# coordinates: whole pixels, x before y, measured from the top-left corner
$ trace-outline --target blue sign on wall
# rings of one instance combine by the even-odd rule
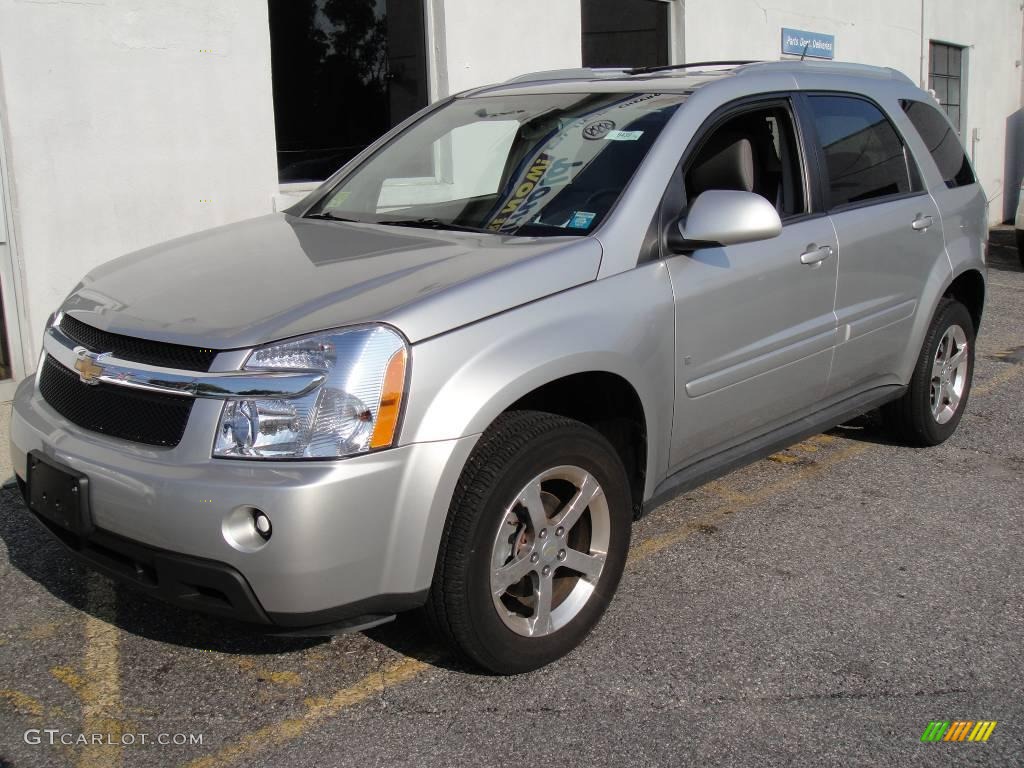
[[[835,37],[831,35],[786,28],[782,28],[782,54],[804,55],[815,58],[833,59],[835,51]]]

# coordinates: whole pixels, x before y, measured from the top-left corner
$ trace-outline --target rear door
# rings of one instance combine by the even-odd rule
[[[914,319],[928,278],[937,259],[946,259],[939,211],[930,195],[925,191],[912,156],[892,122],[875,102],[857,95],[838,93],[813,93],[801,98],[802,110],[819,152],[824,202],[832,220],[838,240],[838,280],[835,308],[839,335],[826,396],[840,396],[887,384],[901,383],[900,373]]]
[[[987,239],[987,202],[962,145],[961,141],[949,119],[934,105],[923,101],[901,100],[901,107],[907,118],[906,135],[912,149],[916,146],[912,139],[915,132],[923,145],[923,151],[918,151],[918,164],[929,193],[938,205],[942,218],[942,228],[946,248],[953,264],[979,262],[983,257],[982,250]],[[926,168],[930,158],[935,170]]]

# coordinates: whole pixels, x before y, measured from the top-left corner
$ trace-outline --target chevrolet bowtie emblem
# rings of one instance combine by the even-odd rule
[[[104,370],[104,366],[99,361],[109,353],[96,354],[82,347],[77,347],[75,351],[77,358],[74,364],[75,370],[79,373],[80,379],[84,384],[97,385]]]

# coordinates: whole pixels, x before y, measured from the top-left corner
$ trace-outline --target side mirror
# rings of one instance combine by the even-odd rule
[[[667,245],[674,253],[686,253],[705,247],[731,245],[766,240],[779,236],[783,227],[777,210],[762,196],[751,192],[724,190],[708,190],[699,195],[690,207],[686,217],[670,225],[667,237]]]

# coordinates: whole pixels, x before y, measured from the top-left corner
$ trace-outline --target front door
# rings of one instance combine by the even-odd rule
[[[706,248],[667,259],[676,302],[676,398],[671,459],[674,470],[787,423],[799,412],[815,405],[824,395],[835,339],[834,301],[837,277],[835,232],[828,216],[813,213],[803,182],[804,153],[797,138],[790,102],[784,98],[724,116],[701,142],[686,168],[686,198],[692,200],[708,189],[737,189],[761,194],[775,204],[783,221],[782,235],[766,241],[725,247]]]

